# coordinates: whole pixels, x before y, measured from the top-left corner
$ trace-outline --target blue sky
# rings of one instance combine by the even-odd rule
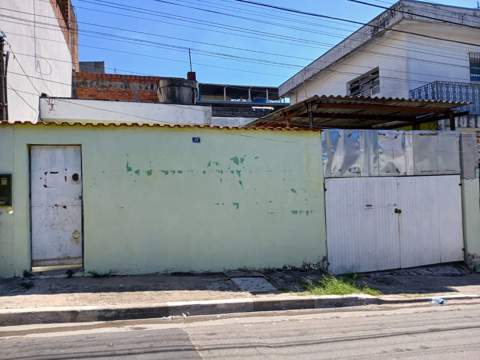
[[[199,81],[206,83],[221,83],[277,86],[357,28],[354,24],[303,16],[257,7],[232,0],[161,0],[167,3],[156,0],[73,0],[80,28],[80,59],[84,61],[105,60],[108,72],[185,77],[189,67],[188,47],[191,49],[193,65]],[[382,9],[352,3],[347,0],[258,0],[262,2],[365,22],[382,12]],[[477,7],[477,0],[446,0],[439,3],[468,7]],[[386,6],[395,2],[391,0],[366,0],[371,3]],[[128,8],[119,9],[123,5]]]

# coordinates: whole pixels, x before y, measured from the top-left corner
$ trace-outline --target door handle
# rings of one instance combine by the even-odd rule
[[[395,214],[401,214],[402,212],[403,211],[399,208],[395,208],[394,211]]]

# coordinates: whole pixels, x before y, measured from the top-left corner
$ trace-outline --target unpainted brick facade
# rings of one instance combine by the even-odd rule
[[[79,99],[96,100],[125,101],[130,101],[152,103],[159,103],[157,94],[160,77],[111,74],[106,74],[83,72],[78,72],[74,74],[74,96]]]

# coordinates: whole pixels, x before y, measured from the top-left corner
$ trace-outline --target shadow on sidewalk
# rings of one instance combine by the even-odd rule
[[[256,292],[239,288],[231,279],[235,277],[254,277],[266,279],[278,291],[261,291],[264,295],[285,292],[304,292],[304,283],[319,281],[325,274],[320,271],[296,270],[270,270],[262,272],[241,271],[221,273],[208,273],[198,274],[186,273],[158,274],[135,276],[114,276],[98,277],[76,276],[69,278],[65,276],[59,277],[36,277],[29,279],[21,278],[5,280],[0,280],[0,297],[5,296],[29,295],[99,293],[132,293],[150,292],[159,294],[173,292],[197,292],[227,293],[234,296],[256,294]],[[411,269],[379,272],[357,275],[358,282],[380,291],[386,295],[447,293],[480,294],[480,274],[471,274],[463,264],[449,264]]]

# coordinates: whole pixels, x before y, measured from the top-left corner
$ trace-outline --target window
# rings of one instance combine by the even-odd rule
[[[470,80],[472,81],[476,81],[480,82],[480,53],[469,53],[470,63]]]
[[[348,83],[348,94],[352,96],[371,96],[376,94],[380,92],[380,87],[379,68],[376,68],[357,78]]]

